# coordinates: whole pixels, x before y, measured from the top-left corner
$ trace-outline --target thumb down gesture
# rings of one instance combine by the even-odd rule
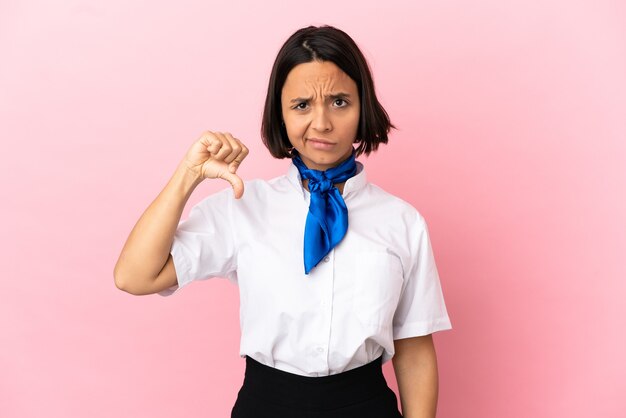
[[[239,199],[243,196],[244,188],[243,180],[236,174],[238,167],[249,152],[248,148],[238,139],[234,137],[228,132],[221,132],[205,131],[190,148],[185,157],[185,163],[189,169],[197,174],[198,178],[202,179],[209,178],[220,178],[229,182],[233,189],[235,198]]]

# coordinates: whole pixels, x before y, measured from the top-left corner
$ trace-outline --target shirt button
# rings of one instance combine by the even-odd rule
[[[324,259],[324,262],[328,262],[330,259],[327,255]]]
[[[324,349],[323,347],[319,347],[318,346],[317,351],[321,353],[322,351],[323,353]]]

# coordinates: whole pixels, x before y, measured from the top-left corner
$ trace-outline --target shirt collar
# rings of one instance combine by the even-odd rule
[[[357,171],[355,175],[346,180],[345,184],[344,184],[342,197],[344,197],[363,188],[367,182],[366,173],[364,166],[360,161],[355,160]],[[287,177],[290,182],[302,195],[305,200],[309,192],[304,188],[299,171],[295,164],[291,160],[287,173]]]

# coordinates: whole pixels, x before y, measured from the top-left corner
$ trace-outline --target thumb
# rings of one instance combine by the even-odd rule
[[[238,199],[242,197],[244,190],[244,183],[242,179],[236,174],[229,172],[225,172],[222,176],[222,178],[230,183],[233,189],[235,198]]]

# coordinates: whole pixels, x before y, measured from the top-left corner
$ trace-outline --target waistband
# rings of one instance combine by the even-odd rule
[[[326,376],[313,377],[295,374],[263,364],[247,355],[244,382],[239,394],[275,404],[299,408],[326,410],[364,401],[390,390],[382,372],[382,355],[370,363],[339,373]]]

